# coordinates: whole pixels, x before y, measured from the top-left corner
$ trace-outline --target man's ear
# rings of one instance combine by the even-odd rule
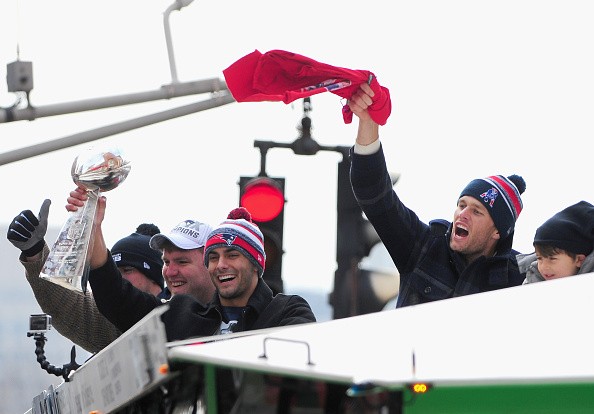
[[[496,240],[499,240],[501,237],[499,231],[495,229],[495,230],[492,237]]]
[[[582,266],[584,261],[585,261],[586,255],[582,254],[577,254],[576,257],[576,265],[579,269]]]

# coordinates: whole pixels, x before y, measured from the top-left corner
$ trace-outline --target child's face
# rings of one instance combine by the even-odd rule
[[[539,273],[547,280],[555,279],[570,276],[576,275],[585,258],[585,255],[577,255],[575,259],[563,252],[557,253],[546,257],[541,255],[537,252],[536,254]]]

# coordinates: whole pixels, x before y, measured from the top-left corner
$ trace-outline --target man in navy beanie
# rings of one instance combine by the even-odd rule
[[[472,180],[458,196],[452,222],[441,220],[434,220],[426,224],[411,210],[404,205],[392,187],[379,135],[379,126],[371,117],[368,110],[376,98],[371,88],[364,82],[349,100],[349,108],[359,119],[358,132],[355,144],[351,149],[351,182],[357,200],[363,211],[377,232],[392,258],[400,274],[400,287],[396,307],[400,307],[504,288],[523,284],[524,276],[519,270],[516,258],[517,252],[512,250],[512,246],[515,223],[522,209],[521,195],[527,186],[519,175],[498,175]]]
[[[120,240],[114,244],[111,250],[112,257],[123,277],[139,289],[152,294],[159,298],[168,299],[170,296],[169,290],[164,286],[164,280],[162,272],[163,266],[163,262],[160,253],[150,247],[150,243],[151,237],[155,234],[140,234],[143,228],[139,226],[136,232]]]

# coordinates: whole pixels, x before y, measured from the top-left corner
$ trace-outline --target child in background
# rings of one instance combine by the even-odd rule
[[[533,244],[535,249],[535,253],[518,257],[518,262],[521,271],[526,271],[526,277],[524,284],[561,278],[594,271],[594,206],[586,201],[580,201],[554,215],[536,230]]]

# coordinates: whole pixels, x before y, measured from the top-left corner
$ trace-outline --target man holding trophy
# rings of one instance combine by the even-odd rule
[[[194,296],[174,294],[168,303],[170,308],[162,317],[169,341],[214,335],[229,321],[225,320],[227,309],[243,309],[236,328],[241,331],[312,322],[316,320],[308,301],[297,295],[274,294],[262,279],[265,263],[265,257],[263,236],[246,209],[234,209],[223,223],[208,234],[200,233],[195,236],[204,241],[203,267],[208,270],[212,284],[217,290],[208,303],[196,300]],[[131,287],[117,271],[102,234],[101,226],[106,208],[106,197],[99,197],[94,233],[93,250],[90,256],[90,280],[99,309],[114,324],[124,332],[161,304],[156,298]],[[75,211],[83,209],[88,197],[80,188],[71,192],[66,210]],[[229,235],[224,243],[222,234]],[[211,260],[215,253],[218,261]],[[227,256],[233,256],[232,263]]]
[[[10,224],[7,239],[22,251],[19,259],[25,270],[25,275],[43,312],[52,316],[52,324],[60,334],[91,353],[98,352],[118,337],[122,333],[99,312],[91,292],[83,293],[40,277],[41,270],[49,256],[50,250],[44,239],[46,232],[50,200],[45,200],[37,217],[29,210],[25,210],[18,214]],[[153,294],[164,295],[167,290],[159,288],[158,283],[137,283],[142,279],[153,280],[157,272],[162,272],[162,262],[159,254],[149,247],[150,235],[146,234],[133,233],[134,237],[129,236],[117,241],[112,250],[113,254],[119,258],[118,269],[137,287]],[[144,287],[155,285],[157,290]]]
[[[193,236],[206,242],[200,250],[203,261],[203,268],[207,269],[216,292],[209,303],[204,303],[187,294],[174,294],[168,304],[169,308],[162,316],[168,341],[178,340],[314,322],[316,318],[308,302],[299,295],[274,294],[262,278],[265,266],[264,237],[246,209],[238,208],[230,212],[226,220],[207,234],[198,229]],[[100,310],[111,322],[124,332],[161,304],[155,298],[132,287],[119,274],[103,239],[101,228],[106,206],[106,197],[101,197],[98,203],[94,234],[94,246],[90,261],[91,270],[89,279]],[[217,370],[217,403],[221,413],[232,412],[237,399],[239,389],[232,372],[227,369]],[[84,192],[78,189],[69,194],[67,209],[74,212],[83,207],[87,197]]]
[[[52,316],[54,326],[61,334],[89,352],[98,352],[118,337],[122,333],[100,313],[91,294],[82,290],[82,283],[87,258],[80,254],[88,249],[87,239],[93,225],[89,225],[89,209],[85,215],[73,214],[63,228],[51,252],[45,241],[51,200],[45,199],[37,216],[30,210],[24,210],[15,217],[9,227],[7,237],[9,241],[21,250],[20,260],[25,269],[25,275],[43,312]],[[140,288],[167,299],[170,295],[163,285],[162,268],[163,264],[159,254],[149,247],[150,237],[155,233],[140,234],[140,225],[136,233],[120,240],[114,245],[113,252],[118,259],[118,269]],[[88,150],[75,159],[72,168],[72,177],[75,182],[82,179],[89,185],[107,190],[112,189],[123,181],[129,170],[129,163],[123,160],[119,151],[113,149],[99,155]],[[157,234],[159,229],[155,226]]]
[[[123,333],[100,313],[91,292],[82,292],[82,272],[86,266],[92,240],[80,241],[93,229],[89,223],[89,207],[80,210],[86,211],[86,225],[80,213],[73,212],[54,244],[58,250],[49,261],[50,250],[44,239],[47,228],[50,200],[45,200],[37,216],[30,210],[24,210],[13,219],[7,234],[7,239],[22,251],[20,260],[25,269],[25,275],[43,312],[52,316],[54,326],[61,334],[89,352],[98,352]],[[212,227],[194,220],[184,220],[168,233],[160,233],[158,228],[150,234],[140,234],[140,225],[135,233],[118,241],[113,245],[111,253],[121,276],[140,290],[155,296],[161,301],[168,300],[171,295],[183,293],[192,295],[204,304],[211,299],[215,290],[203,262],[204,240],[185,240],[183,235],[193,231],[193,227],[200,225],[207,234]],[[105,174],[97,174],[102,167],[117,168],[130,163],[114,161],[114,155],[117,151],[113,150],[106,156],[88,155],[77,157],[73,166],[73,179],[78,185],[79,177],[84,176],[88,183],[90,173],[98,180],[94,186],[105,188],[115,188],[105,176],[115,177],[121,176],[112,171]],[[97,196],[82,187],[77,187],[78,197],[84,197],[86,202],[96,203]],[[80,250],[86,250],[87,257],[80,256],[78,264],[71,261],[72,245],[78,245]],[[87,172],[83,173],[80,162],[83,158],[99,160],[94,163],[87,161]],[[66,272],[77,268],[81,271],[78,276]],[[67,259],[62,262],[56,259],[60,256]],[[167,264],[164,268],[161,255]],[[43,268],[47,274],[40,274]],[[56,269],[62,268],[62,274]],[[124,180],[120,177],[118,183]]]
[[[15,217],[9,226],[7,239],[21,250],[20,260],[25,269],[25,275],[43,312],[52,316],[54,326],[61,334],[89,352],[98,352],[122,333],[100,313],[91,294],[85,291],[88,268],[87,256],[96,204],[89,203],[86,210],[70,216],[53,246],[51,252],[45,241],[51,200],[45,199],[37,217],[29,210],[24,210]],[[100,153],[89,149],[75,158],[70,173],[74,182],[87,188],[94,198],[98,197],[99,191],[109,191],[122,183],[130,170],[130,163],[124,160],[120,151],[114,148]],[[138,274],[137,279],[145,276],[155,280],[157,274],[162,278],[162,259],[149,247],[150,235],[139,235],[128,243],[126,237],[114,245],[114,251],[121,260],[119,268],[131,275]],[[129,266],[131,257],[137,258],[143,266]]]

